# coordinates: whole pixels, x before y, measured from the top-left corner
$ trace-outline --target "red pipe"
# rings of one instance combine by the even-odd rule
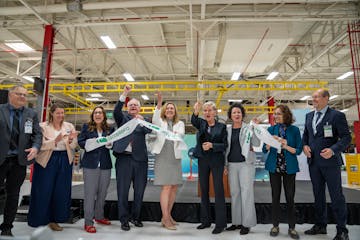
[[[267,28],[267,29],[263,35],[257,47],[251,57],[250,60],[246,66],[243,70],[242,73],[245,73],[248,67],[252,61],[254,59],[255,55],[260,47],[263,41],[269,30],[269,28]]]

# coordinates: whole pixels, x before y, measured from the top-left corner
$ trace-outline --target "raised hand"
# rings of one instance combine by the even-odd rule
[[[198,115],[202,106],[201,102],[197,101],[194,105],[194,114],[197,115]]]

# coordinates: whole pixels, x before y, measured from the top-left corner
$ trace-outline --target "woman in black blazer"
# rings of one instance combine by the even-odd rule
[[[83,169],[84,185],[84,217],[85,219],[84,230],[90,233],[96,233],[96,229],[94,225],[93,218],[99,224],[108,225],[112,224],[108,219],[104,218],[104,205],[108,187],[110,182],[112,164],[109,149],[113,145],[106,145],[93,150],[89,152],[85,152],[80,163]],[[84,149],[87,139],[91,139],[109,135],[112,131],[107,123],[107,118],[103,107],[100,106],[95,108],[90,116],[90,120],[88,124],[84,124],[81,132],[78,138],[78,145]]]
[[[226,226],[226,211],[223,181],[223,176],[225,160],[224,156],[227,145],[227,136],[226,125],[218,122],[215,118],[218,113],[214,102],[207,102],[202,106],[204,119],[198,117],[201,107],[201,103],[197,102],[194,106],[194,112],[191,119],[191,122],[194,127],[198,129],[197,138],[197,142],[194,153],[194,156],[198,158],[198,164],[199,178],[201,193],[201,215],[200,213],[201,223],[196,229],[202,229],[210,227],[211,223],[210,214],[209,187],[209,180],[210,172],[212,172],[215,195],[215,227],[212,233],[217,234],[222,232]]]

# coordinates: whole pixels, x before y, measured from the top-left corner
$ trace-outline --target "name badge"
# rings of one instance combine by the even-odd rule
[[[325,138],[332,137],[333,137],[332,126],[333,125],[329,125],[327,124],[325,125],[324,126],[324,136]]]
[[[32,134],[33,128],[33,123],[32,119],[28,119],[25,121],[24,130],[25,134]]]

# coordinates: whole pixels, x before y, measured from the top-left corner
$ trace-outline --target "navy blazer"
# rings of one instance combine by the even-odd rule
[[[39,123],[37,113],[30,108],[24,107],[22,113],[21,122],[19,126],[20,130],[19,136],[18,155],[18,161],[20,165],[24,166],[33,163],[33,160],[28,162],[27,157],[28,153],[24,151],[26,149],[34,147],[40,150],[42,142],[42,132]],[[9,150],[10,144],[11,133],[10,116],[10,104],[0,104],[0,127],[1,131],[0,144],[0,165],[4,162]],[[25,121],[31,122],[32,126],[32,133],[25,133]]]
[[[306,115],[305,127],[303,135],[303,145],[308,145],[311,149],[311,158],[308,158],[308,163],[310,164],[314,163],[320,166],[341,166],[343,162],[342,161],[341,152],[345,151],[347,147],[351,141],[351,137],[346,118],[344,113],[333,109],[329,107],[326,112],[321,122],[316,127],[317,132],[315,135],[312,127],[312,123],[315,112],[314,110]],[[330,159],[325,159],[320,156],[320,152],[325,148],[331,148],[334,154]],[[324,125],[328,124],[332,126],[332,137],[324,138]]]
[[[194,127],[198,129],[197,138],[197,143],[194,152],[194,156],[198,158],[203,158],[210,161],[210,165],[214,166],[225,165],[225,152],[228,145],[227,138],[227,134],[226,125],[216,121],[211,133],[210,139],[207,140],[213,144],[213,148],[207,151],[203,151],[202,146],[202,142],[201,138],[207,131],[208,125],[207,121],[193,114],[191,118],[191,122]]]
[[[132,133],[126,137],[117,141],[113,142],[113,153],[116,158],[119,154],[124,152],[131,141],[132,143],[132,156],[134,160],[139,161],[148,161],[148,156],[146,143],[145,139],[145,135],[153,131],[143,126],[138,125]],[[118,102],[115,107],[113,115],[118,128],[120,127],[133,118],[126,112],[121,111],[125,102],[119,101]]]
[[[95,169],[99,166],[101,170],[102,169],[111,169],[112,167],[112,163],[110,154],[110,150],[104,146],[99,147],[89,152],[85,151],[83,156],[80,162],[80,167],[92,169]],[[78,137],[78,143],[81,148],[84,148],[87,139],[98,138],[98,134],[96,129],[92,131],[91,132],[88,128],[88,124],[84,124],[82,128],[81,132]],[[111,134],[112,130],[108,132],[103,131],[101,136],[105,137]],[[100,167],[99,165],[100,162]]]
[[[286,163],[286,174],[294,174],[299,171],[297,156],[301,154],[302,150],[302,144],[300,131],[298,127],[293,125],[291,125],[286,128],[286,135],[287,145],[296,149],[296,153],[293,154],[286,150],[284,150],[284,154]],[[277,156],[277,149],[270,146],[270,151],[267,157],[265,165],[265,169],[274,174],[276,170]],[[268,132],[272,135],[278,136],[280,124],[273,125],[268,128]],[[265,153],[267,152],[266,147],[266,143],[263,146],[263,152]]]

